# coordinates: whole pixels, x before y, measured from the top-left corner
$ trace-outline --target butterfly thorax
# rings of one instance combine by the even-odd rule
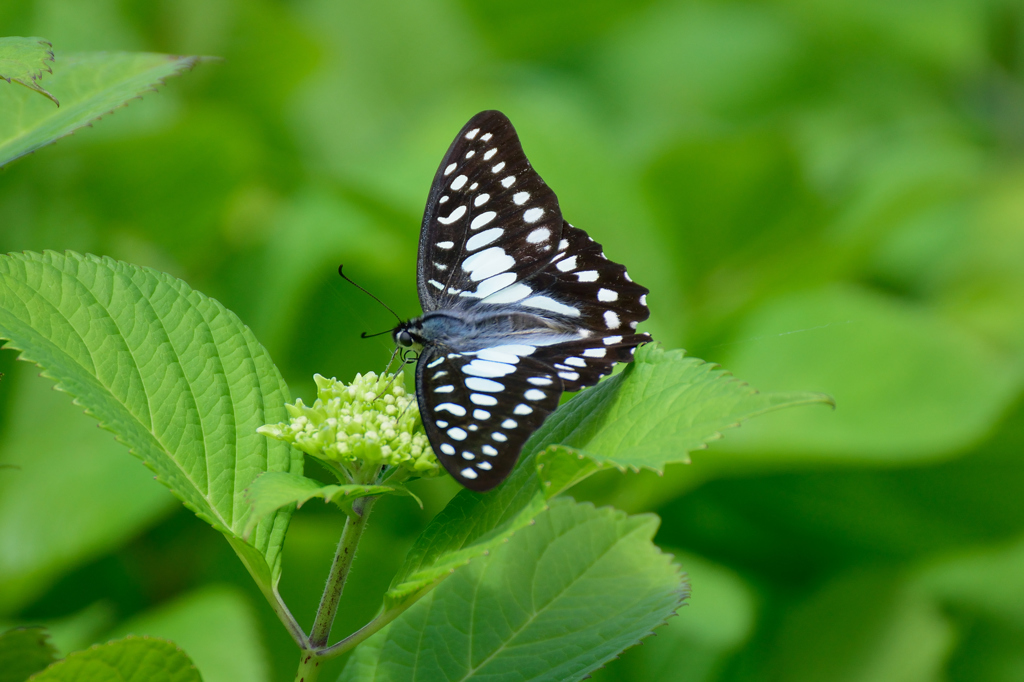
[[[470,352],[505,344],[525,344],[535,346],[547,346],[580,338],[578,328],[557,319],[524,312],[490,312],[445,310],[432,312],[404,323],[393,330],[393,337],[399,345],[439,346],[462,352]],[[412,343],[402,343],[405,339]]]

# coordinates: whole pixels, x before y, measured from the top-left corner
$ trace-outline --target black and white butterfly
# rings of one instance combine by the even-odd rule
[[[510,473],[526,440],[558,405],[561,393],[593,385],[619,361],[630,361],[635,347],[651,338],[634,330],[650,314],[645,301],[648,290],[632,281],[623,266],[605,258],[601,245],[563,219],[556,196],[532,168],[510,121],[499,111],[483,111],[472,118],[453,141],[434,178],[422,222],[418,259],[418,291],[424,314],[391,330],[399,346],[422,345],[416,372],[416,392],[424,427],[438,459],[458,482],[475,491],[491,490]]]

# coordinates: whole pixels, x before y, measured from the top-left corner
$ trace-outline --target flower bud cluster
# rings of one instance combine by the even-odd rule
[[[318,397],[312,406],[307,406],[299,399],[292,405],[285,405],[291,417],[288,422],[260,427],[258,431],[266,436],[291,443],[298,449],[315,457],[340,463],[347,469],[361,469],[364,464],[402,466],[419,476],[430,476],[440,472],[440,467],[423,430],[415,397],[406,392],[403,373],[378,375],[371,372],[357,375],[351,383],[347,384],[318,375],[313,376],[318,388]]]

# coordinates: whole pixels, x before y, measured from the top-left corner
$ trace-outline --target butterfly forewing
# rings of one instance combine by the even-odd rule
[[[467,488],[482,491],[491,489],[507,476],[517,460],[523,444],[557,406],[563,387],[552,369],[525,354],[528,348],[509,344],[466,353],[450,352],[436,346],[424,349],[417,366],[417,392],[422,421],[439,461],[456,480]]]
[[[421,303],[425,312],[445,308],[462,308],[527,278],[551,259],[561,238],[562,219],[556,196],[533,169],[524,153],[514,128],[504,115],[496,111],[485,111],[473,117],[454,140],[437,171],[429,196],[421,230],[418,263],[418,281]]]

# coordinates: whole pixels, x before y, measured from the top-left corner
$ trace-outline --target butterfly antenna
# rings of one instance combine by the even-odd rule
[[[395,316],[399,323],[403,322],[402,318],[400,317],[388,306],[383,301],[360,285],[356,283],[343,273],[343,264],[340,264],[338,270],[339,274],[343,279],[351,284],[361,291],[375,300]],[[364,332],[361,338],[367,338],[380,334],[369,335],[368,337]],[[382,334],[388,332],[380,332]]]

